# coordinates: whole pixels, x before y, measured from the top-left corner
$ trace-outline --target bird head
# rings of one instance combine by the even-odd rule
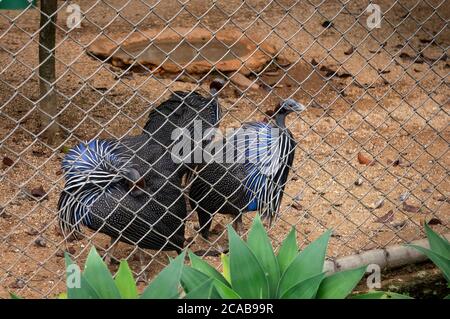
[[[301,112],[305,110],[306,108],[304,105],[298,102],[293,99],[286,99],[280,103],[279,110],[280,112],[284,112],[288,114],[294,112]]]

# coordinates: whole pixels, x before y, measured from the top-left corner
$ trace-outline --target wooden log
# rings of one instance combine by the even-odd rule
[[[409,264],[419,263],[427,260],[427,257],[413,248],[403,245],[395,245],[381,249],[375,249],[363,252],[358,254],[341,257],[333,261],[327,260],[324,265],[324,271],[331,273],[346,270],[358,268],[364,266],[364,265],[375,264],[379,265],[381,269],[394,269]],[[429,248],[428,239],[422,239],[420,240],[412,241],[411,244],[421,246],[425,248]],[[443,236],[450,240],[450,233]]]

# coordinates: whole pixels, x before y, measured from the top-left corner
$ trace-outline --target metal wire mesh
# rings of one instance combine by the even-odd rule
[[[52,297],[63,290],[64,261],[62,251],[67,249],[78,261],[83,261],[91,244],[107,250],[117,259],[128,259],[134,271],[140,272],[136,246],[121,243],[113,250],[108,247],[108,236],[86,230],[86,239],[70,242],[58,229],[57,201],[64,186],[64,176],[60,167],[64,151],[80,142],[96,138],[123,138],[141,133],[149,110],[163,101],[174,91],[206,90],[210,79],[219,75],[229,80],[219,97],[223,115],[220,128],[237,127],[247,121],[262,121],[280,100],[291,97],[307,106],[307,111],[288,117],[288,126],[297,141],[295,160],[286,186],[279,219],[270,227],[270,235],[276,248],[293,225],[298,230],[298,241],[305,245],[328,228],[334,228],[328,254],[330,258],[422,238],[422,223],[429,222],[440,232],[449,232],[448,142],[449,138],[448,49],[448,2],[407,0],[385,1],[301,1],[291,0],[237,1],[82,0],[76,1],[59,1],[57,6],[55,58],[56,76],[48,94],[56,94],[56,112],[48,114],[59,128],[50,144],[43,134],[52,123],[43,123],[39,104],[46,97],[39,94],[39,32],[40,5],[17,11],[0,10],[0,154],[2,158],[0,196],[0,297],[7,297],[7,291],[15,291],[23,296]],[[208,42],[199,47],[181,41],[169,49],[160,47],[163,57],[159,66],[142,63],[145,53],[124,52],[134,56],[127,64],[117,48],[103,58],[86,53],[102,37],[119,47],[137,35],[148,39],[147,50],[159,34],[170,32],[183,39],[199,28],[204,28],[216,42],[219,32],[241,34],[236,38],[249,40],[256,49],[244,58],[233,51],[231,43],[224,43],[225,53],[213,61],[201,51]],[[223,250],[227,243],[225,227],[233,219],[222,215],[213,218],[214,235],[205,241],[196,233],[197,217],[191,210],[186,221],[186,242],[219,268],[220,258],[208,255],[214,250]],[[145,272],[151,279],[167,262],[166,252],[145,249]],[[260,52],[269,57],[260,67],[249,72],[245,63]],[[201,73],[187,72],[187,67],[202,59],[214,66]],[[381,20],[378,26],[370,26],[371,13],[366,8],[373,3],[379,6]],[[221,71],[217,65],[229,58],[242,62],[232,71]],[[181,51],[192,50],[195,58],[181,62],[172,55],[182,45]],[[244,230],[248,229],[254,213],[244,214]],[[79,27],[70,28],[77,19],[77,8],[81,9]],[[171,63],[180,69],[171,73],[163,66]],[[145,31],[159,30],[153,38]]]

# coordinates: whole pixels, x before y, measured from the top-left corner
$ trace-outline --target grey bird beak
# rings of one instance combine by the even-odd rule
[[[132,168],[123,174],[126,179],[128,180],[131,191],[130,194],[135,197],[140,196],[144,194],[143,188],[145,187],[145,183],[139,172],[136,169]]]
[[[303,112],[306,108],[303,104],[296,102],[295,103],[293,107],[293,110],[296,112]]]

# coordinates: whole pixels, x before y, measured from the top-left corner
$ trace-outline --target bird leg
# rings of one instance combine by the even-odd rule
[[[213,216],[204,210],[199,208],[198,207],[197,212],[199,223],[199,227],[198,229],[204,239],[208,239],[209,237]]]
[[[111,237],[109,245],[107,246],[105,250],[104,259],[105,263],[109,266],[113,264],[117,264],[116,260],[114,259],[113,255],[117,247],[116,241],[115,239]]]
[[[145,252],[143,249],[139,248],[138,249],[138,257],[140,265],[140,274],[139,272],[137,282],[141,281],[145,283],[147,282],[146,268],[145,257]]]
[[[233,227],[239,236],[242,236],[244,232],[243,229],[242,214],[239,214],[233,222]]]

